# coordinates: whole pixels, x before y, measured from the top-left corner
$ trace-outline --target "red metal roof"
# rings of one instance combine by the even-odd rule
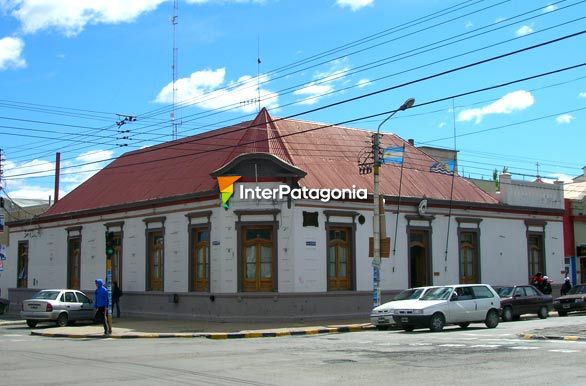
[[[264,107],[254,120],[124,154],[63,198],[47,211],[44,215],[52,215],[127,205],[161,199],[171,199],[183,196],[215,191],[218,183],[208,174],[227,163],[238,155],[253,152],[268,152],[308,173],[299,183],[309,188],[352,188],[352,184],[372,191],[373,175],[360,175],[358,169],[358,153],[370,144],[372,132],[342,127],[325,127],[321,124],[295,120],[278,120],[274,122]],[[401,197],[424,197],[449,201],[453,177],[428,171],[435,160],[395,135],[385,134],[382,141],[383,146],[406,146],[406,151],[401,191]],[[497,204],[497,200],[463,178],[455,176],[452,200],[476,203],[486,203]],[[393,165],[384,165],[381,169],[381,194],[399,196],[399,180],[401,167]]]

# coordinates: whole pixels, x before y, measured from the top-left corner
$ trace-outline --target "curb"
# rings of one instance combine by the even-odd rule
[[[27,322],[24,320],[16,320],[12,321],[0,321],[0,326],[8,326],[15,325],[24,324]]]
[[[552,340],[575,341],[586,341],[586,337],[582,336],[560,336],[548,335],[526,334],[518,334],[519,337],[526,340]]]
[[[365,325],[354,325],[326,328],[294,329],[279,331],[257,332],[253,331],[247,332],[219,333],[150,333],[110,335],[94,334],[75,334],[51,333],[31,331],[31,335],[38,336],[56,338],[65,338],[104,339],[108,338],[117,339],[131,339],[146,338],[150,339],[157,338],[205,338],[215,340],[253,338],[262,338],[292,336],[328,334],[356,332],[376,329],[371,325],[367,324]]]

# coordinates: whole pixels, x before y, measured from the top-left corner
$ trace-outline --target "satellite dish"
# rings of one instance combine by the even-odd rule
[[[418,213],[420,216],[424,216],[426,214],[427,210],[427,201],[428,200],[424,199],[419,203],[418,208]]]

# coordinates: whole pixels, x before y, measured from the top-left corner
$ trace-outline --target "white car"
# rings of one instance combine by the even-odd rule
[[[409,307],[408,305],[412,302],[417,300],[427,292],[428,290],[437,287],[417,287],[415,288],[411,288],[404,290],[395,296],[392,300],[374,308],[371,313],[370,318],[372,324],[379,330],[385,330],[395,324],[393,320],[393,310],[397,308],[402,308]]]
[[[438,287],[428,291],[418,300],[409,304],[405,307],[393,309],[393,318],[400,328],[406,331],[412,331],[417,328],[428,328],[434,332],[442,331],[446,324],[455,324],[465,329],[472,323],[484,323],[489,328],[494,328],[499,324],[500,310],[500,297],[490,285],[480,284],[463,284]]]

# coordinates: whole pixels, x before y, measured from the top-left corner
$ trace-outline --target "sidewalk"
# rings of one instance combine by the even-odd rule
[[[0,326],[10,326],[9,328],[30,331],[32,335],[51,337],[84,338],[118,338],[122,339],[137,338],[171,338],[175,337],[190,338],[224,339],[245,338],[271,337],[333,333],[355,332],[374,329],[374,326],[367,322],[368,318],[339,321],[301,321],[263,322],[256,323],[250,322],[215,322],[188,320],[151,319],[135,318],[114,318],[113,323],[113,330],[111,335],[103,336],[103,327],[98,324],[77,323],[73,326],[61,327],[56,327],[54,323],[40,323],[35,329],[29,329],[23,321],[0,319]]]

